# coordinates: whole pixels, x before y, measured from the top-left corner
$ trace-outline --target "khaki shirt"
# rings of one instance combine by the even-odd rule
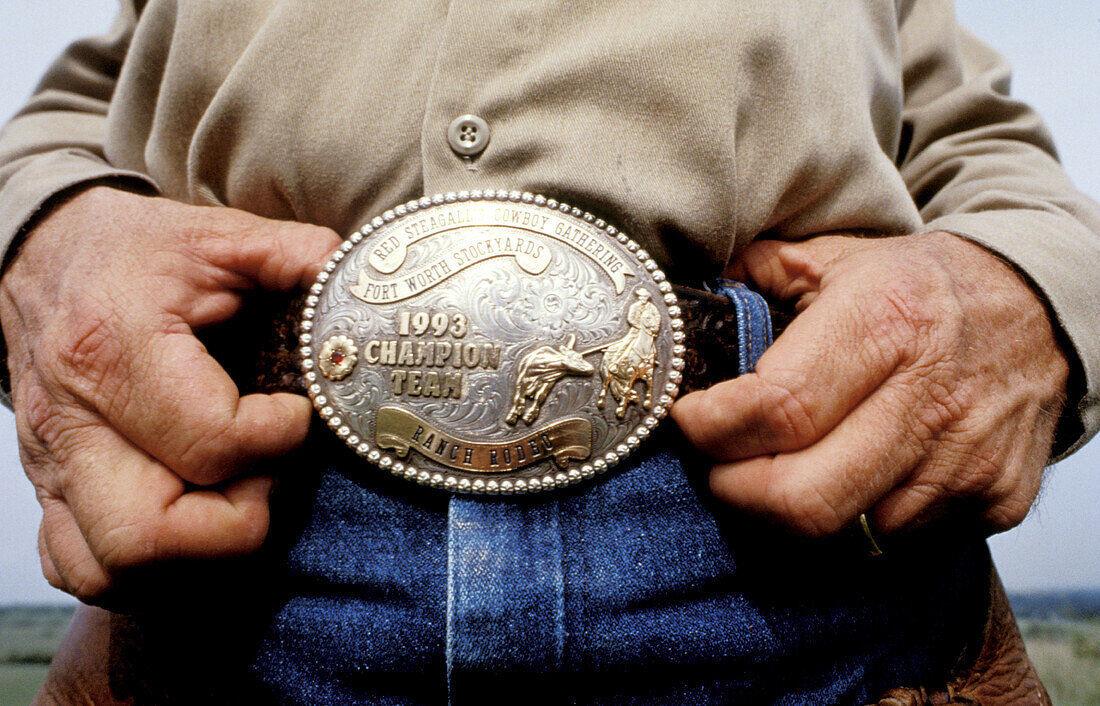
[[[1044,127],[1030,109],[1007,97],[1009,73],[1004,60],[957,26],[948,0],[776,0],[769,2],[622,0],[335,2],[304,0],[130,0],[107,35],[76,44],[53,65],[31,102],[0,132],[0,244],[6,245],[51,195],[92,178],[125,177],[144,181],[169,198],[197,204],[219,204],[350,232],[368,218],[413,197],[451,190],[501,188],[539,192],[575,204],[621,226],[654,255],[673,279],[714,275],[754,237],[794,239],[831,231],[886,235],[943,229],[974,239],[1014,262],[1043,293],[1078,354],[1087,383],[1074,391],[1085,432],[1075,446],[1100,427],[1100,287],[1090,280],[1100,259],[1100,210],[1066,181]],[[446,132],[452,119],[467,112],[485,118],[492,132],[487,150],[470,160],[449,149]]]

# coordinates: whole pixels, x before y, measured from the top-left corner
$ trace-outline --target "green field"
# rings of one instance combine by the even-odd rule
[[[1024,619],[1019,622],[1029,654],[1057,706],[1095,706],[1100,703],[1100,619],[1092,618],[1084,620],[1044,620]]]
[[[30,703],[45,677],[50,659],[60,642],[73,611],[71,606],[9,606],[0,608],[0,706],[24,706]]]
[[[32,701],[46,675],[47,667],[38,665],[20,665],[0,664],[0,706],[25,706]]]
[[[1100,616],[1083,614],[1091,611],[1073,610],[1034,610],[1031,605],[1019,605],[1020,625],[1031,656],[1057,706],[1095,706],[1100,703]],[[23,706],[29,704],[45,676],[49,660],[59,643],[73,610],[69,607],[0,606],[0,706]],[[1064,618],[1057,614],[1073,614],[1073,618]]]

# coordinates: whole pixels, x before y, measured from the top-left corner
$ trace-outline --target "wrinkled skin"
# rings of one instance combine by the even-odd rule
[[[755,241],[727,273],[751,283],[769,297],[796,302],[797,317],[758,362],[756,372],[681,398],[671,413],[689,440],[716,460],[709,482],[716,497],[809,536],[827,536],[855,523],[864,511],[877,531],[886,534],[941,519],[989,533],[1007,529],[1023,521],[1038,492],[1064,397],[1068,368],[1043,303],[1017,273],[985,249],[946,232],[876,239],[826,235],[799,242]]]
[[[339,239],[332,231],[302,224],[272,221],[227,208],[201,208],[100,187],[86,190],[51,211],[31,231],[0,281],[0,319],[6,339],[21,460],[44,511],[38,544],[43,572],[51,584],[88,602],[106,602],[118,574],[137,566],[179,558],[231,557],[255,551],[267,536],[270,477],[248,473],[253,461],[283,454],[303,443],[312,415],[308,399],[290,394],[238,396],[237,387],[196,338],[193,330],[230,318],[240,306],[240,291],[256,287],[286,291],[309,284]]]

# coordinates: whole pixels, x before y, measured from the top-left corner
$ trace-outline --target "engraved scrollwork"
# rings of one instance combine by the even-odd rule
[[[418,407],[438,424],[446,424],[461,428],[467,432],[485,436],[502,436],[498,416],[495,412],[503,406],[506,393],[500,387],[496,376],[482,375],[472,376],[466,391],[466,398],[471,403],[466,405],[458,405],[436,402],[428,402]]]

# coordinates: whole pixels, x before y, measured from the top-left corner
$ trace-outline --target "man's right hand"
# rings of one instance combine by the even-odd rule
[[[235,209],[196,207],[98,186],[83,192],[55,208],[32,229],[0,281],[0,321],[6,341],[21,459],[44,511],[38,542],[44,574],[51,584],[89,602],[102,600],[119,571],[170,559],[237,556],[256,550],[267,536],[270,477],[247,474],[253,461],[285,454],[303,442],[311,420],[311,405],[305,397],[284,393],[240,396],[233,381],[197,340],[193,330],[229,319],[240,307],[240,291],[257,287],[282,291],[309,285],[340,238],[329,229],[261,218]]]

